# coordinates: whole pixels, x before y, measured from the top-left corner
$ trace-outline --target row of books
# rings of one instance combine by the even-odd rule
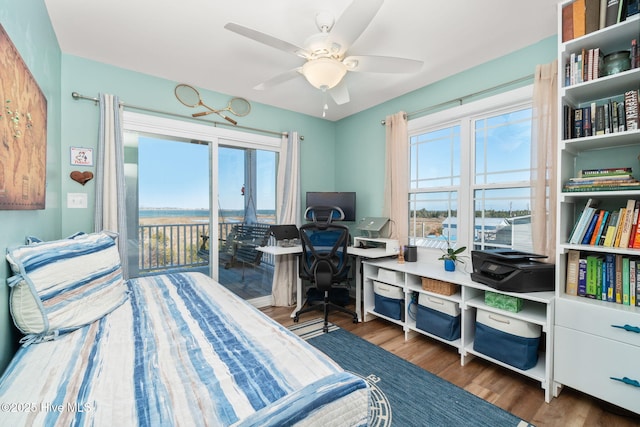
[[[579,192],[602,191],[636,190],[640,190],[640,181],[634,178],[630,173],[626,175],[593,177],[581,178],[570,178],[563,186],[563,192]]]
[[[567,269],[565,293],[569,295],[580,296],[630,306],[640,306],[640,258],[617,254],[597,254],[587,253],[576,250],[569,250],[567,254]]]
[[[565,42],[603,28],[623,21],[634,14],[638,13],[638,0],[577,0],[562,7],[562,41]]]
[[[608,247],[640,249],[640,227],[638,227],[638,218],[640,211],[640,201],[629,199],[625,207],[615,210],[598,209],[599,201],[590,197],[570,235],[568,242],[574,244]]]
[[[638,113],[638,106],[640,95],[640,90],[630,90],[616,98],[592,102],[587,105],[575,108],[564,104],[563,111],[563,136],[565,140],[570,139],[628,131],[640,129],[640,117]]]
[[[586,49],[576,52],[572,52],[567,59],[564,65],[564,85],[565,87],[597,79],[606,76],[605,63],[605,55],[598,46],[597,48]],[[640,67],[640,62],[638,44],[638,39],[632,39],[630,43],[629,56],[631,69]]]

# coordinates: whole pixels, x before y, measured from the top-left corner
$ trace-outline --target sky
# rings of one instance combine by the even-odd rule
[[[162,208],[209,209],[209,147],[205,144],[197,144],[140,136],[138,143],[138,159],[139,203],[141,208]],[[243,209],[245,200],[241,190],[244,184],[244,150],[225,147],[219,147],[218,174],[215,176],[220,178],[219,189],[219,201],[214,203],[214,209],[230,210]],[[259,152],[258,159],[258,195],[257,199],[258,209],[269,209],[275,207],[275,153]]]

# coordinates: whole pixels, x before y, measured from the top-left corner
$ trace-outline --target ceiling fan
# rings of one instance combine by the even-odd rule
[[[302,66],[286,71],[256,86],[256,90],[264,90],[303,75],[311,85],[330,94],[334,101],[339,105],[349,102],[349,93],[343,79],[347,72],[410,73],[418,71],[423,66],[423,61],[385,56],[347,56],[347,51],[368,26],[381,7],[384,0],[353,0],[336,22],[329,12],[321,12],[316,15],[316,24],[320,32],[309,37],[301,47],[256,30],[234,23],[227,23],[224,28],[248,38],[274,48],[300,57],[306,60]]]

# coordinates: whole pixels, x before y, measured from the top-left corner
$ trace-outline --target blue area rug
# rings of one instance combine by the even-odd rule
[[[310,338],[308,342],[328,355],[345,369],[366,379],[372,387],[372,411],[369,425],[378,427],[395,426],[405,427],[416,426],[480,426],[503,427],[530,426],[530,424],[468,392],[347,331],[338,328],[331,332]]]

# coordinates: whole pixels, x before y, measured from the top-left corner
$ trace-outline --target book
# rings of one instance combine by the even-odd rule
[[[584,169],[579,171],[578,178],[589,177],[615,176],[620,175],[632,175],[632,167],[615,167],[613,168],[586,169]]]
[[[604,246],[604,242],[609,225],[613,216],[611,212],[607,211],[605,217],[607,217],[603,220],[603,224],[599,233],[600,233],[598,240],[596,243],[597,246]]]
[[[615,282],[614,301],[617,303],[622,304],[622,255],[616,253],[615,258]]]
[[[580,243],[581,244],[585,245],[589,245],[597,223],[600,217],[600,213],[601,211],[596,210],[593,214],[586,231]]]
[[[596,225],[596,229],[592,238],[590,244],[595,246],[599,244],[604,229],[605,229],[609,215],[609,212],[605,210],[600,211],[602,214],[599,221]]]
[[[625,116],[626,126],[626,130],[636,130],[640,128],[640,125],[638,111],[638,90],[631,90],[624,93]]]
[[[630,305],[630,259],[627,257],[623,257],[622,260],[622,305]]]
[[[637,271],[636,262],[638,262],[634,259],[630,259],[629,277],[630,279],[630,303],[629,305],[633,306],[637,306],[637,296],[636,292],[637,288],[636,283],[636,276],[637,278],[636,269]]]
[[[567,253],[567,267],[566,284],[565,293],[569,295],[577,296],[578,294],[579,263],[580,259],[580,251],[576,250],[569,250]]]
[[[600,266],[602,274],[601,275],[601,286],[599,298],[597,298],[607,302],[608,286],[608,275],[609,273],[608,269],[608,265],[606,261],[606,256],[605,259],[601,260],[601,264]]]
[[[596,261],[596,287],[595,298],[602,301],[603,285],[604,263],[602,258],[598,257]]]
[[[599,257],[595,255],[588,255],[586,259],[587,261],[586,287],[586,297],[595,299],[597,294],[598,274],[598,263]]]
[[[585,0],[576,0],[572,3],[573,13],[572,11],[573,21],[573,38],[577,38],[582,36],[586,34],[586,11]]]
[[[615,302],[615,258],[614,254],[608,253],[605,256],[605,260],[607,267],[607,289],[606,300],[609,302]]]
[[[580,258],[578,266],[578,296],[586,296],[587,269],[587,262],[586,258]]]
[[[621,0],[608,0],[606,9],[605,14],[606,14],[605,19],[605,27],[607,27],[618,23],[618,17],[620,5]]]
[[[640,269],[638,265],[636,267],[636,306],[640,306]]]
[[[612,246],[615,235],[617,229],[617,225],[619,221],[619,211],[615,211],[611,213],[611,219],[607,228],[604,243],[603,241],[603,246],[608,247]]]
[[[568,243],[573,244],[580,244],[583,238],[587,228],[595,210],[598,206],[600,202],[597,199],[589,198],[586,203],[581,215],[576,223],[569,239]]]
[[[627,214],[626,207],[622,207],[619,212],[618,227],[617,225],[614,241],[612,244],[613,247],[619,247],[623,228],[626,221]]]
[[[637,226],[636,232],[633,237],[633,242],[631,246],[632,248],[636,249],[640,249],[640,225],[638,228]]]
[[[636,210],[636,201],[632,199],[628,199],[625,211],[625,216],[620,235],[620,240],[616,246],[622,248],[627,248],[634,218],[634,213]]]
[[[562,43],[573,39],[573,4],[569,4],[562,7]]]
[[[600,26],[600,0],[585,0],[585,35],[595,31],[599,30]]]
[[[633,248],[633,244],[635,239],[635,235],[637,234],[638,224],[638,216],[640,212],[640,201],[636,200],[633,217],[633,223],[631,229],[627,246],[629,248]]]

